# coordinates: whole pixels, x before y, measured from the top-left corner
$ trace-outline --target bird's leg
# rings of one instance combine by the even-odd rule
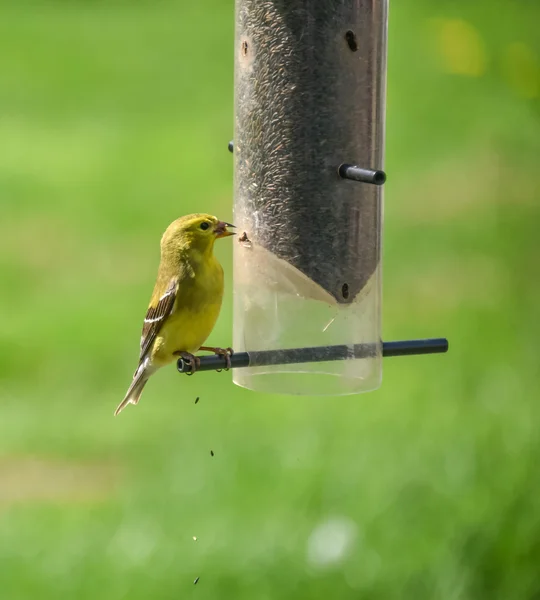
[[[200,365],[200,359],[194,355],[188,352],[182,351],[178,351],[174,352],[174,356],[179,356],[191,366],[191,371],[186,374],[188,375],[193,375],[198,369]]]
[[[212,352],[217,355],[225,358],[226,362],[226,370],[229,370],[231,367],[231,357],[234,353],[233,349],[229,347],[225,349],[218,347],[210,347],[200,346],[199,350],[210,352]],[[221,372],[221,368],[216,371]]]

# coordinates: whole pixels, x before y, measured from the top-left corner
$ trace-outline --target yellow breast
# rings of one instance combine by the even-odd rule
[[[209,260],[200,265],[180,282],[177,297],[172,312],[161,329],[154,343],[152,353],[152,361],[161,364],[169,363],[176,359],[175,353],[180,351],[193,353],[197,351],[210,334],[217,320],[221,308],[224,284],[223,279],[223,269],[213,255]]]

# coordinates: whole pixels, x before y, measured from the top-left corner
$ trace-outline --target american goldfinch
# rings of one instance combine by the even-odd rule
[[[139,363],[125,397],[116,410],[116,416],[130,403],[137,404],[146,382],[158,369],[172,362],[180,355],[197,363],[193,353],[201,349],[223,354],[223,349],[201,346],[212,331],[220,311],[224,286],[223,270],[213,253],[215,239],[235,235],[226,228],[233,226],[208,214],[193,214],[177,219],[166,229],[161,241],[161,258],[156,282],[143,326]]]

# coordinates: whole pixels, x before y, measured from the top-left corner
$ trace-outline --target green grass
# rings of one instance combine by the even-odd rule
[[[0,595],[2,600],[155,598],[320,599],[532,600],[540,595],[540,479],[538,317],[540,99],[530,92],[540,75],[536,3],[420,3],[391,6],[385,217],[384,338],[449,336],[452,348],[447,356],[387,359],[382,389],[362,396],[335,398],[271,397],[234,387],[227,373],[182,378],[170,367],[150,382],[141,404],[114,420],[111,414],[127,388],[137,356],[138,331],[157,265],[157,242],[166,224],[181,214],[203,210],[231,217],[232,163],[225,146],[232,134],[233,2],[163,2],[3,2],[0,7],[0,312]],[[476,33],[452,43],[484,58],[479,75],[450,73],[440,32],[450,19],[465,20]],[[340,522],[351,545],[341,561],[325,565],[313,559],[313,532],[330,518]],[[213,341],[226,346],[231,338],[230,274],[227,299]],[[505,68],[508,46],[518,41],[534,59]],[[230,267],[230,246],[220,243],[219,256]]]

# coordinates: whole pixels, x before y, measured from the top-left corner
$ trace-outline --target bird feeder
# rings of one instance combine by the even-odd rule
[[[446,339],[382,343],[381,338],[381,255],[383,207],[385,104],[388,0],[264,0],[236,0],[235,63],[235,140],[228,145],[234,156],[234,221],[238,234],[234,244],[234,285],[233,368],[233,381],[240,386],[263,392],[316,395],[354,394],[376,389],[382,381],[382,355],[439,352],[447,350]],[[223,366],[221,357],[207,357],[200,362],[203,369]],[[190,368],[179,363],[182,371]]]

